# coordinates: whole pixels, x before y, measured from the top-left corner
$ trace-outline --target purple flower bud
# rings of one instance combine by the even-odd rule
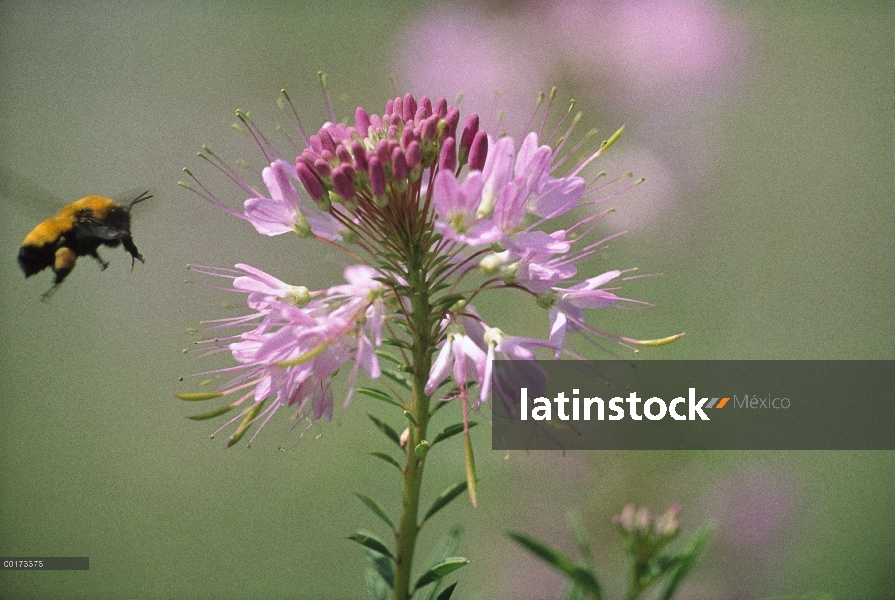
[[[403,102],[403,118],[405,122],[413,119],[415,115],[417,108],[417,104],[415,100],[411,94],[407,93],[404,97]]]
[[[425,141],[430,141],[434,139],[437,131],[437,123],[440,118],[436,115],[432,115],[423,122],[421,126],[421,139]]]
[[[447,114],[447,107],[448,107],[446,99],[443,97],[437,100],[433,108],[433,114],[435,114],[442,118]]]
[[[485,130],[480,130],[475,135],[469,152],[468,169],[481,171],[484,167],[488,152],[488,139]]]
[[[356,171],[352,165],[348,164],[340,166],[352,182],[354,182],[356,178]]]
[[[314,163],[314,171],[321,177],[330,177],[332,170],[329,163],[322,159],[317,159]]]
[[[298,177],[304,188],[313,200],[318,201],[324,196],[325,191],[321,183],[305,162],[297,162],[296,167]]]
[[[309,141],[311,148],[318,154],[323,151],[323,147],[320,138],[319,134],[314,134],[310,136]]]
[[[397,125],[393,124],[389,126],[387,133],[387,138],[390,139],[394,139],[397,135],[398,128]]]
[[[351,151],[354,158],[354,163],[358,171],[367,171],[368,169],[367,153],[363,146],[358,142],[354,142],[351,147]]]
[[[350,129],[346,124],[340,123],[333,124],[329,123],[322,128],[327,131],[337,145],[350,136]]]
[[[355,195],[355,191],[349,172],[350,167],[346,166],[339,166],[333,171],[332,176],[333,185],[339,196],[346,200],[352,199]]]
[[[454,138],[458,127],[460,114],[458,109],[455,107],[450,107],[445,117],[446,125],[442,136],[449,138]]]
[[[305,163],[309,168],[313,168],[313,163],[321,157],[309,149],[305,149],[296,159],[296,165],[300,162]]]
[[[408,167],[411,171],[420,166],[421,162],[421,150],[419,142],[414,139],[406,148],[406,156]]]
[[[390,158],[390,152],[388,142],[387,140],[380,140],[377,144],[375,150],[376,155],[381,163],[385,164],[389,162]]]
[[[422,111],[422,119],[418,117],[416,120],[419,122],[423,119],[427,118],[433,114],[432,105],[431,101],[426,95],[420,98],[418,111]]]
[[[362,107],[358,107],[355,112],[355,127],[358,133],[362,137],[366,137],[370,126],[370,119],[366,112]]]
[[[399,120],[403,119],[403,101],[401,97],[394,98],[392,109],[393,118],[392,122],[395,123]]]
[[[339,145],[336,149],[336,155],[339,160],[341,164],[349,164],[352,162],[352,158],[351,154],[347,148],[343,145]]]
[[[452,173],[456,168],[457,159],[456,154],[455,141],[453,137],[449,137],[445,141],[442,146],[439,161],[439,168]]]
[[[406,157],[403,151],[397,146],[392,153],[392,171],[395,181],[402,181],[407,179],[408,167]]]
[[[332,164],[338,161],[334,153],[328,150],[323,150],[320,155],[322,160],[330,164]]]
[[[369,135],[369,129],[376,130],[380,129],[382,123],[381,119],[378,115],[374,114],[369,116],[369,120],[370,124],[368,130],[367,135]]]
[[[391,115],[393,111],[393,108],[394,100],[387,100],[385,109],[383,113],[383,117],[387,115]]]
[[[336,144],[331,135],[326,129],[320,129],[319,135],[320,141],[324,149],[334,153],[336,152]]]
[[[415,140],[416,136],[414,129],[410,126],[412,122],[411,120],[404,129],[402,133],[401,140],[400,144],[402,148],[407,148],[411,142]]]
[[[468,117],[461,136],[460,145],[461,149],[469,150],[471,147],[473,139],[475,136],[479,129],[479,118],[476,113],[472,113]]]
[[[384,167],[382,163],[376,155],[369,158],[369,172],[371,188],[374,195],[379,196],[385,194],[386,188],[386,177]]]

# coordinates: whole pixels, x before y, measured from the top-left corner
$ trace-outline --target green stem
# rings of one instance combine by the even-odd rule
[[[640,582],[644,574],[647,567],[647,562],[639,562],[640,558],[638,556],[638,561],[632,566],[629,591],[627,595],[627,600],[639,600],[645,590],[645,588],[641,586]]]
[[[411,573],[419,526],[418,521],[419,501],[425,458],[418,458],[414,449],[426,438],[429,415],[430,398],[424,391],[431,365],[431,356],[429,349],[433,341],[429,325],[430,311],[426,275],[419,265],[410,264],[408,282],[412,291],[410,296],[412,313],[410,317],[416,336],[412,351],[413,367],[412,393],[410,410],[417,424],[409,424],[410,433],[406,448],[406,464],[403,472],[402,489],[402,504],[399,524],[396,533],[396,566],[394,596],[395,600],[407,600],[412,597]]]

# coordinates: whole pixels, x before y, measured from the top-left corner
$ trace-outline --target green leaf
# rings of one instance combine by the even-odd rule
[[[429,560],[428,569],[442,562],[451,556],[455,556],[458,545],[464,529],[459,525],[455,525],[442,539],[439,545],[435,550]]]
[[[569,578],[585,592],[598,600],[602,600],[602,590],[599,582],[592,572],[575,564],[568,556],[540,541],[520,533],[508,532],[508,536],[518,544]]]
[[[445,263],[431,271],[430,281],[441,281],[443,276],[456,266],[452,263]],[[454,283],[443,282],[436,285],[433,289],[433,293],[450,286]],[[441,257],[447,258],[446,254]]]
[[[602,600],[603,597],[601,585],[595,573],[589,569],[577,565],[570,575],[570,577],[576,586],[580,587],[584,593],[588,594],[597,600]]]
[[[433,310],[437,310],[450,308],[452,306],[457,302],[465,299],[465,295],[461,294],[452,294],[436,299],[432,304]]]
[[[364,551],[370,564],[375,571],[375,574],[378,575],[389,590],[393,589],[394,585],[395,570],[394,569],[395,565],[390,558],[368,548],[364,548]]]
[[[412,389],[409,375],[405,373],[401,373],[384,369],[381,372],[383,376],[408,390]]]
[[[371,414],[368,414],[368,416],[381,432],[394,442],[400,448],[401,446],[399,434],[389,425]]]
[[[677,589],[692,569],[702,552],[710,534],[710,528],[706,526],[699,530],[687,547],[681,553],[677,555],[677,565],[671,574],[660,597],[663,600],[670,600]]]
[[[411,411],[405,410],[403,414],[407,419],[413,427],[418,427],[418,425],[415,417]]]
[[[368,453],[371,454],[369,455],[379,458],[384,461],[395,466],[398,470],[403,472],[403,469],[399,463],[395,458],[388,454],[383,452],[373,451]]]
[[[450,401],[440,400],[435,401],[435,406],[430,413],[430,417],[436,413],[437,411],[450,404]],[[453,397],[460,392],[457,387],[453,387],[449,394],[445,394],[445,397]],[[448,383],[452,381],[449,377],[439,384],[438,389],[439,389]]]
[[[353,492],[357,497],[394,531],[395,527],[387,512],[374,500],[368,496],[365,495],[358,492]]]
[[[455,525],[451,530],[440,542],[438,546],[429,558],[427,569],[431,568],[443,562],[448,558],[456,555],[456,551],[463,531],[461,526]],[[439,590],[441,583],[435,585],[425,594],[421,600],[435,600],[440,597]]]
[[[451,287],[452,283],[444,282],[435,285],[431,287],[430,294],[433,296],[445,289]],[[433,272],[431,276],[433,280],[438,278],[439,274],[438,272]],[[439,269],[440,272],[444,269]]]
[[[382,391],[370,388],[357,388],[356,392],[401,408],[404,408],[400,403],[389,395]]]
[[[450,600],[452,594],[457,585],[457,581],[445,588],[441,593],[439,593],[435,600]]]
[[[398,348],[408,351],[412,350],[412,345],[405,340],[393,338],[382,338],[382,346],[386,346]],[[386,350],[377,350],[377,353],[382,352],[388,354],[392,357],[391,362],[403,363],[402,359],[395,356]]]
[[[594,568],[594,557],[588,541],[587,536],[582,523],[578,515],[570,511],[567,515],[567,520],[571,531],[578,547],[580,553],[585,563],[592,569]]]
[[[367,585],[368,594],[372,600],[388,600],[392,594],[392,591],[378,572],[371,568],[365,570],[365,578]]]
[[[373,534],[362,530],[348,536],[346,538],[354,541],[361,545],[389,558],[394,561],[394,557],[386,545],[377,537]]]
[[[443,253],[440,253],[433,257],[429,266],[430,270],[437,265],[442,262],[443,262],[449,258],[447,254]]]
[[[467,489],[467,481],[462,481],[444,490],[435,500],[425,515],[422,522],[424,523],[432,516],[447,505]]]
[[[439,442],[447,439],[462,432],[464,429],[464,424],[461,422],[446,427],[435,437],[431,443],[433,445]],[[476,421],[469,421],[469,427],[470,429],[478,424]]]
[[[404,364],[403,360],[397,357],[388,351],[379,349],[374,352],[379,357],[387,361],[400,365]],[[383,339],[383,345],[386,345],[387,343],[386,339]],[[390,340],[395,343],[393,345],[398,345],[398,341]]]
[[[573,583],[570,587],[566,595],[563,600],[584,600],[585,596],[582,588],[576,584]]]
[[[468,564],[469,560],[462,557],[451,557],[426,571],[417,581],[414,587],[414,591],[418,589],[441,579],[447,575]]]

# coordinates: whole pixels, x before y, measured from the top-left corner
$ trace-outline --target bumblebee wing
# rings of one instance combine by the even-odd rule
[[[0,204],[0,215],[4,218],[10,218],[13,214],[32,219],[38,222],[49,217],[57,212],[65,205],[64,201],[24,176],[6,167],[0,166],[0,196],[3,200]]]

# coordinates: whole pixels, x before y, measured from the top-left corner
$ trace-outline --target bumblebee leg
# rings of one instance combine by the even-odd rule
[[[59,284],[54,284],[51,288],[41,295],[41,301],[45,303],[49,302],[50,298],[59,286]]]
[[[138,259],[141,263],[145,263],[143,256],[139,252],[132,239],[130,236],[126,236],[121,240],[125,249],[132,257],[132,269]]]
[[[99,255],[97,249],[94,248],[92,251],[88,252],[88,254],[97,260],[101,265],[102,270],[105,270],[109,266],[108,262],[103,260]]]
[[[75,266],[77,257],[74,251],[66,247],[60,247],[55,253],[54,261],[52,268],[55,274],[53,286],[46,292],[42,296],[42,301],[47,302],[54,292]]]

